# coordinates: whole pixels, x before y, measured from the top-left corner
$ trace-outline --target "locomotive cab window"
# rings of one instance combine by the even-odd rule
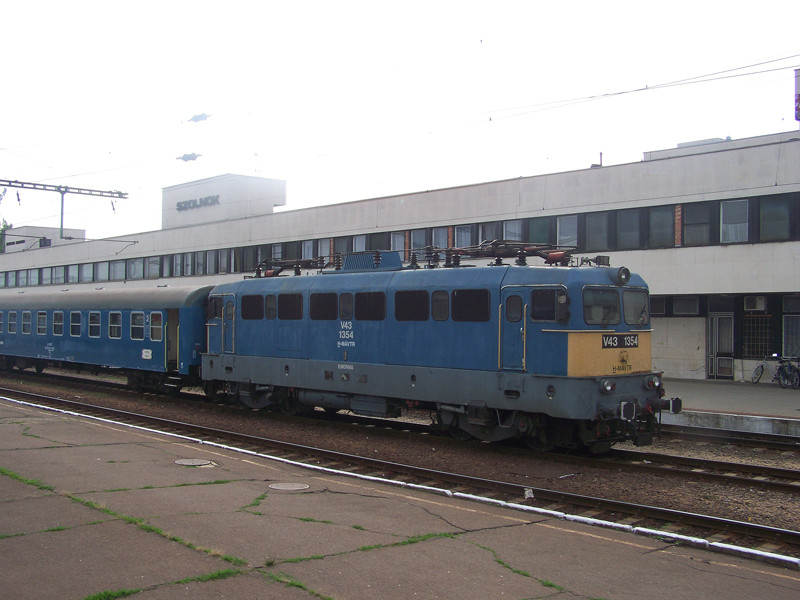
[[[407,291],[399,291],[395,293],[395,319],[398,321],[427,321],[429,316],[429,303],[428,292],[423,290],[411,290]]]
[[[623,308],[625,323],[630,325],[643,326],[649,324],[649,313],[648,292],[641,290],[625,290],[623,293]]]
[[[241,299],[241,318],[245,320],[261,320],[264,316],[265,303],[260,295],[244,295]]]
[[[311,293],[310,298],[309,316],[313,320],[336,320],[338,316],[338,302],[336,293]]]
[[[462,289],[452,291],[452,317],[454,321],[469,322],[488,322],[490,319],[490,308],[489,303],[490,295],[488,289]]]
[[[552,321],[565,322],[569,315],[568,311],[569,299],[565,289],[534,289],[531,293],[531,319],[535,321]]]
[[[53,316],[53,321],[52,330],[54,336],[62,336],[64,332],[64,315],[62,311],[54,311]]]
[[[613,324],[615,325],[620,323],[620,315],[619,294],[616,289],[604,288],[586,288],[583,293],[583,299],[584,319],[587,324],[592,325],[600,325],[605,326]]]
[[[131,340],[144,340],[144,312],[132,312],[131,314],[130,333]]]

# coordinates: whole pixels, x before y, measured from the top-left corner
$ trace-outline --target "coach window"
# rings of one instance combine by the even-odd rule
[[[462,289],[460,290],[454,290],[451,295],[452,301],[452,317],[454,321],[471,322],[486,322],[490,320],[489,291],[485,289]]]
[[[265,305],[264,301],[260,295],[243,295],[241,301],[241,317],[245,320],[260,320],[264,318],[264,311]]]
[[[277,299],[275,295],[267,295],[265,298],[265,318],[269,320],[274,320],[277,316]]]
[[[339,318],[345,320],[349,320],[353,318],[354,298],[352,293],[341,293],[339,299]]]
[[[159,312],[150,312],[150,340],[156,342],[162,341],[163,331],[163,315]]]
[[[281,320],[301,320],[303,317],[303,299],[302,294],[280,294],[278,297],[278,318]]]
[[[64,315],[62,311],[53,311],[53,324],[52,328],[54,336],[62,336],[64,332]]]
[[[649,316],[648,293],[642,290],[625,290],[623,293],[623,307],[625,323],[630,325],[643,326],[649,323]]]
[[[3,311],[0,311],[0,333],[3,333],[4,327],[4,315]]]
[[[522,297],[518,295],[510,295],[506,301],[506,319],[510,322],[518,322],[522,319],[523,309]]]
[[[336,293],[313,293],[310,297],[309,317],[313,320],[336,320],[338,316],[338,305]]]
[[[423,290],[411,290],[407,291],[399,291],[395,293],[395,319],[398,321],[427,321],[429,317],[429,295],[427,291]]]
[[[31,334],[32,328],[32,313],[29,311],[23,311],[22,316],[22,326],[21,328],[22,334]]]
[[[8,326],[7,330],[9,334],[15,334],[17,331],[17,315],[16,311],[8,311]]]
[[[619,324],[620,319],[619,295],[616,289],[594,288],[584,288],[583,298],[584,318],[586,323],[590,325],[599,325],[606,326],[612,324]]]
[[[82,332],[82,324],[81,313],[78,311],[71,311],[70,314],[70,336],[75,337],[80,337]]]
[[[89,314],[88,330],[88,334],[90,338],[99,338],[101,334],[101,313],[97,311],[91,311]]]
[[[109,319],[108,334],[109,338],[114,339],[120,339],[122,330],[122,316],[121,312],[114,311],[109,313]]]
[[[133,340],[144,340],[144,312],[131,312],[130,337]]]
[[[431,300],[431,311],[433,320],[438,321],[445,321],[449,319],[449,310],[450,298],[448,292],[441,290],[437,290],[432,293]]]
[[[37,335],[47,335],[47,313],[44,311],[38,311],[37,314]]]

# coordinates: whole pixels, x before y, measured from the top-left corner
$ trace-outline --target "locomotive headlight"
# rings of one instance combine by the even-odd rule
[[[645,388],[649,390],[657,390],[661,388],[662,384],[661,378],[657,375],[650,375],[645,378]]]
[[[607,379],[603,379],[601,382],[601,392],[608,394],[612,392],[615,388],[616,383],[611,380]]]

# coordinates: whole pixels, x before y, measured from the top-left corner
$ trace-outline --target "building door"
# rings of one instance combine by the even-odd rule
[[[712,379],[733,379],[734,375],[733,342],[733,331],[734,323],[732,313],[710,313],[707,322],[707,378]]]

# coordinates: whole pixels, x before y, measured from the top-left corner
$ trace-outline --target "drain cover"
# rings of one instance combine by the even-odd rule
[[[208,466],[212,464],[211,460],[200,459],[180,459],[175,461],[175,465],[176,464],[183,466],[192,466],[197,467],[204,466]]]
[[[295,483],[274,483],[267,486],[271,489],[277,490],[292,491],[296,491],[308,489],[309,485],[305,484]]]

